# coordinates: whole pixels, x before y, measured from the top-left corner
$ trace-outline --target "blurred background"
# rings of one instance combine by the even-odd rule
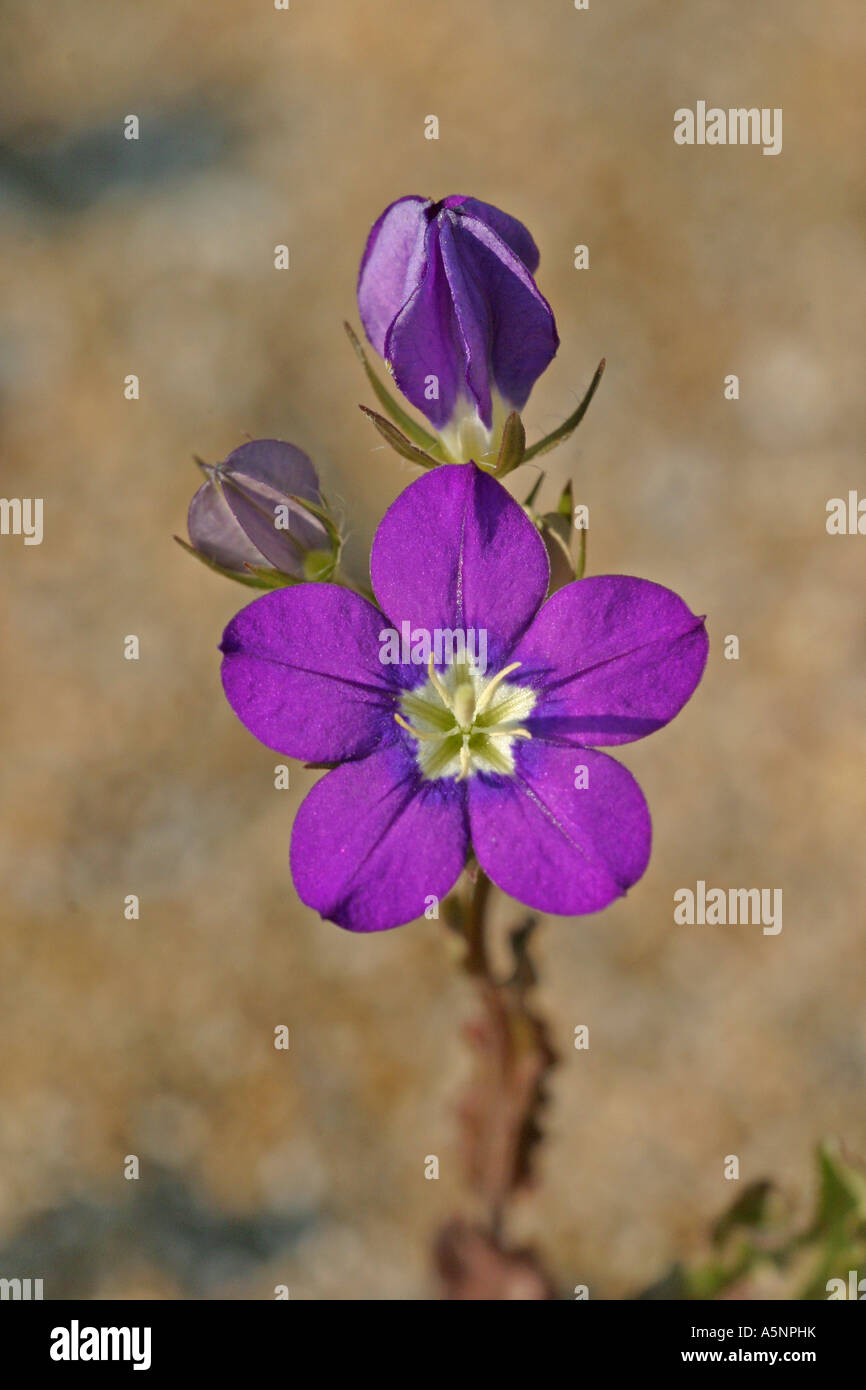
[[[733,1198],[723,1159],[737,1153],[744,1180],[771,1176],[804,1214],[812,1198],[814,1144],[827,1133],[866,1154],[866,947],[864,943],[864,538],[825,534],[826,501],[863,486],[865,27],[858,0],[776,0],[733,8],[722,0],[631,0],[578,13],[570,0],[328,0],[113,3],[102,0],[46,8],[5,0],[0,85],[0,393],[3,497],[44,497],[44,544],[2,537],[0,1072],[0,1275],[45,1278],[45,1297],[270,1298],[277,1282],[306,1300],[435,1298],[429,1246],[444,1219],[473,1211],[462,1185],[455,1113],[468,1065],[462,1030],[474,1007],[440,922],[357,939],[300,907],[287,872],[292,814],[317,774],[292,766],[290,790],[274,790],[275,762],[233,718],[219,688],[217,641],[247,592],[199,566],[175,545],[197,477],[192,453],[216,462],[248,437],[280,436],[306,449],[348,521],[350,563],[360,575],[378,517],[413,475],[356,410],[372,398],[343,333],[369,224],[398,195],[471,193],[525,220],[542,252],[538,283],[555,308],[562,346],[524,412],[530,441],[560,422],[578,401],[602,354],[608,371],[580,431],[549,460],[548,500],[570,475],[590,514],[588,573],[631,572],[671,586],[708,619],[712,657],[700,692],[669,730],[621,752],[645,789],[655,820],[654,858],[642,883],[600,917],[547,920],[533,943],[542,981],[536,996],[559,1050],[536,1189],[515,1206],[512,1236],[538,1246],[562,1289],[588,1283],[593,1297],[626,1298],[703,1249],[709,1224]],[[784,108],[784,149],[675,147],[673,110],[697,103]],[[712,886],[783,888],[785,928],[674,926],[672,893],[700,879]],[[140,661],[123,660],[125,635],[140,637]],[[575,1025],[590,1027],[590,1051],[573,1050]],[[440,1181],[424,1180],[425,1155],[439,1155]],[[124,919],[125,895],[140,895],[140,920]],[[140,140],[122,138],[127,114],[140,117]],[[273,1049],[278,1024],[291,1028],[290,1051]],[[723,659],[726,635],[739,635],[740,660]],[[740,400],[723,399],[728,373],[740,376]],[[590,269],[573,269],[575,245],[589,246]],[[290,247],[291,269],[273,269],[278,243]],[[140,400],[123,399],[127,374],[139,375]],[[423,138],[426,115],[439,116],[439,141]],[[140,1180],[123,1178],[128,1154],[140,1158]]]

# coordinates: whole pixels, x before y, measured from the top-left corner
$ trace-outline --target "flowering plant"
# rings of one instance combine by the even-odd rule
[[[389,509],[376,534],[371,557],[372,585],[379,606],[330,584],[305,585],[264,594],[235,617],[223,635],[223,683],[228,700],[245,725],[265,744],[290,757],[336,764],[308,795],[295,821],[290,863],[301,900],[338,924],[360,932],[391,927],[413,920],[452,889],[472,846],[480,866],[500,887],[533,909],[570,915],[600,910],[642,876],[649,856],[650,822],[645,800],[630,773],[596,747],[635,740],[668,722],[688,699],[702,674],[708,648],[704,626],[675,594],[650,582],[615,575],[573,581],[546,601],[550,569],[544,545],[529,519],[500,483],[471,464],[445,466],[414,481]],[[408,662],[383,662],[383,641],[404,627],[409,635]],[[432,634],[447,634],[462,656],[437,660]],[[481,632],[489,670],[467,648],[466,636]]]
[[[674,592],[649,581],[619,574],[585,578],[585,530],[573,555],[570,486],[553,513],[535,514],[539,480],[521,505],[501,479],[566,438],[581,421],[600,379],[603,361],[578,409],[553,433],[528,448],[519,411],[559,346],[552,310],[534,283],[539,251],[521,222],[478,199],[451,196],[437,202],[411,196],[394,202],[373,225],[361,263],[357,299],[366,333],[401,393],[427,420],[420,424],[380,381],[352,329],[349,334],[384,414],[364,408],[388,443],[423,470],[387,510],[371,544],[370,586],[353,584],[340,570],[341,535],[307,455],[274,439],[250,442],[206,473],[189,511],[190,550],[214,569],[265,591],[232,619],[222,638],[222,681],[228,701],[245,726],[268,748],[328,769],[299,808],[291,839],[291,870],[299,897],[328,920],[357,933],[383,930],[442,913],[463,944],[465,967],[478,983],[485,1008],[482,1075],[464,1111],[471,1179],[489,1205],[485,1228],[450,1227],[439,1246],[440,1266],[451,1296],[468,1297],[479,1252],[497,1261],[504,1289],[516,1268],[543,1298],[548,1287],[537,1263],[507,1247],[502,1231],[503,1205],[526,1178],[553,1049],[529,999],[533,978],[527,952],[534,914],[512,933],[513,975],[496,979],[486,949],[487,910],[492,884],[535,913],[572,916],[601,910],[638,881],[648,862],[652,829],[645,799],[633,776],[605,751],[659,730],[679,712],[701,679],[709,649],[704,624]]]

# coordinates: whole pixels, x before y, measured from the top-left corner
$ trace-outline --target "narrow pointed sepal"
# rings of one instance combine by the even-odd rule
[[[578,528],[576,543],[575,537],[573,495],[572,484],[570,479],[563,489],[555,510],[536,517],[536,523],[546,547],[551,567],[551,580],[550,591],[554,592],[566,584],[583,577],[586,560],[586,528]]]
[[[438,442],[435,437],[409,415],[399,404],[382,383],[370,365],[362,345],[348,321],[344,326],[352,346],[364,370],[368,380],[379,402],[401,432],[422,451],[437,454]],[[433,461],[442,461],[441,454]]]
[[[568,438],[580,424],[591,402],[599,384],[606,365],[604,357],[599,364],[588,389],[576,410],[556,429],[526,449],[523,458],[523,462],[550,451]]]
[[[425,469],[429,469],[437,465],[438,460],[411,442],[397,427],[384,417],[366,406],[360,405],[359,408],[366,417],[370,419],[382,437],[398,454]]]
[[[270,577],[264,579],[263,572],[257,573],[251,570],[245,573],[234,571],[223,566],[176,535],[172,538],[180,545],[182,549],[213,571],[247,586],[259,589],[272,589],[274,585]],[[271,571],[269,575],[274,575],[275,571]]]

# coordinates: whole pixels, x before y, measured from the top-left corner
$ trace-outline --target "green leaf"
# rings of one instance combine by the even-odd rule
[[[813,1218],[804,1228],[793,1221],[793,1212],[769,1180],[752,1182],[711,1228],[713,1255],[692,1265],[677,1264],[665,1279],[638,1296],[645,1298],[667,1298],[714,1299],[738,1284],[739,1296],[748,1297],[762,1277],[770,1274],[784,1297],[799,1300],[826,1300],[829,1278],[840,1278],[847,1292],[850,1270],[862,1271],[866,1257],[866,1169],[854,1161],[845,1159],[835,1143],[826,1140],[817,1148],[818,1192]]]
[[[365,416],[371,420],[379,432],[389,445],[401,456],[426,469],[434,468],[437,462],[430,455],[414,445],[396,426],[379,414],[362,404],[359,408]]]
[[[391,418],[405,435],[424,451],[438,451],[439,446],[436,437],[428,432],[407,413],[391,395],[380,381],[370,365],[363,347],[350,324],[346,322],[344,326],[353,348],[380,403]]]
[[[866,1222],[866,1180],[863,1173],[845,1162],[834,1145],[828,1141],[818,1146],[819,1194],[816,1224],[822,1231],[833,1230],[847,1223],[850,1217],[854,1216]]]
[[[722,1245],[731,1233],[742,1228],[759,1228],[766,1225],[773,1188],[772,1183],[765,1179],[751,1182],[741,1194],[716,1222],[711,1233],[711,1240],[715,1246]]]
[[[518,412],[514,411],[508,415],[505,423],[499,452],[494,472],[497,477],[501,477],[513,470],[523,461],[526,445],[526,437],[525,430]]]
[[[597,389],[606,365],[606,359],[602,358],[586,393],[576,410],[555,430],[528,448],[523,455],[524,462],[552,449],[569,437],[581,422]]]

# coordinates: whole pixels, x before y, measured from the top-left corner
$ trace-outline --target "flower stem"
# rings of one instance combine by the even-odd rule
[[[464,967],[470,975],[489,978],[489,961],[487,947],[487,936],[486,915],[492,887],[491,881],[479,866],[470,888],[465,923],[465,935],[467,951]]]
[[[545,1079],[555,1059],[545,1023],[535,1013],[527,1000],[536,978],[528,953],[529,940],[537,920],[530,914],[507,934],[512,956],[511,974],[498,979],[490,953],[490,912],[494,886],[480,867],[470,871],[451,905],[450,923],[459,933],[464,944],[463,969],[475,985],[483,1012],[467,1031],[475,1056],[474,1074],[460,1107],[462,1145],[468,1184],[480,1200],[486,1217],[470,1238],[458,1222],[448,1238],[459,1250],[484,1248],[484,1269],[497,1269],[503,1280],[511,1279],[518,1265],[524,1274],[530,1268],[539,1288],[547,1287],[546,1278],[531,1253],[511,1251],[506,1240],[506,1219],[511,1198],[528,1183],[532,1156],[540,1137],[538,1118],[545,1101]],[[450,1246],[452,1259],[445,1259],[453,1297],[471,1296],[452,1291],[463,1281],[473,1282]],[[510,1297],[505,1293],[486,1296]]]

